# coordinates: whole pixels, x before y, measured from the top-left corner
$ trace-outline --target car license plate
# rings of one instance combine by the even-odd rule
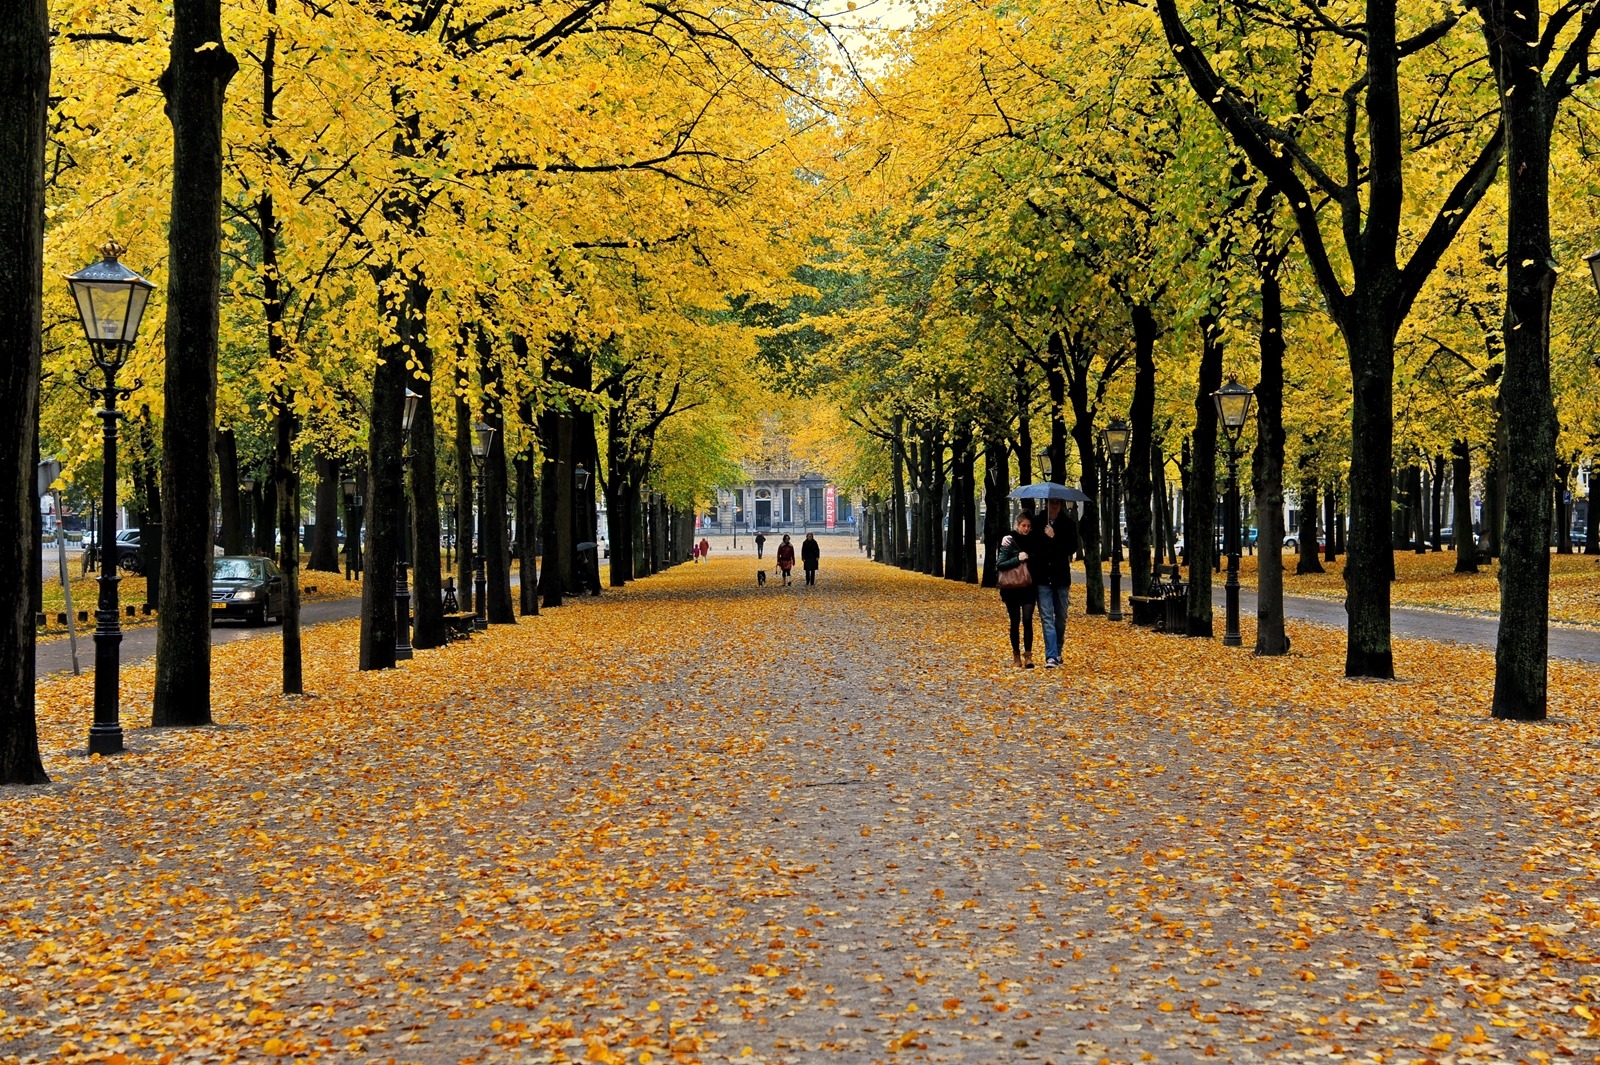
[[[225,610],[227,605],[225,601],[214,601],[211,607],[215,610]]]

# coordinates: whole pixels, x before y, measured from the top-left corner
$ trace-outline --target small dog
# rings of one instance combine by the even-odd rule
[[[764,586],[767,581],[766,571],[763,568],[756,571],[756,578],[758,586]]]

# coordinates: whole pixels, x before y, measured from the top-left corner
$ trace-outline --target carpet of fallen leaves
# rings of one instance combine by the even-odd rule
[[[1410,551],[1395,552],[1396,580],[1392,587],[1393,605],[1494,615],[1499,613],[1498,563],[1491,561],[1481,563],[1477,574],[1455,574],[1455,555],[1451,550],[1420,555]],[[1600,556],[1551,554],[1550,620],[1571,625],[1600,626]],[[1299,557],[1284,553],[1285,594],[1344,600],[1344,556],[1324,565],[1325,573],[1300,575],[1294,572]],[[1241,559],[1241,583],[1254,587],[1258,558],[1244,555]]]
[[[309,630],[305,698],[274,695],[276,640],[217,649],[216,728],[129,732],[131,753],[111,759],[78,758],[89,719],[90,678],[49,681],[40,693],[51,786],[0,793],[0,1060],[30,1062],[973,1062],[1353,1060],[1430,1062],[1600,1060],[1599,672],[1552,662],[1553,720],[1520,727],[1488,721],[1488,652],[1401,641],[1395,683],[1342,681],[1342,635],[1295,625],[1295,655],[1276,660],[1073,615],[1064,670],[1013,670],[995,593],[830,556],[816,588],[755,587],[754,561],[725,554],[418,657],[399,670],[357,675],[354,622]],[[148,667],[124,672],[125,722],[148,721]]]

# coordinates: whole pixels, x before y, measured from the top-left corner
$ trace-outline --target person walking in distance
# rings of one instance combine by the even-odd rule
[[[1007,608],[1010,621],[1010,641],[1013,652],[1013,664],[1020,668],[1033,668],[1032,650],[1034,633],[1033,619],[1037,593],[1029,565],[1031,555],[1027,549],[1033,533],[1033,516],[1025,512],[1019,516],[1014,530],[1002,538],[996,557],[1000,598]]]
[[[805,584],[810,585],[815,585],[815,575],[819,564],[820,554],[820,546],[813,533],[808,532],[802,544],[801,551],[802,566],[805,572]]]
[[[709,561],[709,554],[711,547],[708,538],[702,537],[699,542],[698,546],[700,559],[703,561]]]
[[[755,536],[754,540],[757,552],[758,561],[763,557],[764,545],[766,541],[766,537],[764,533],[758,532]]]
[[[1045,642],[1046,668],[1060,667],[1071,580],[1071,562],[1078,549],[1079,539],[1075,516],[1066,512],[1062,500],[1047,500],[1047,511],[1038,528],[1029,535],[1025,548],[1030,554],[1029,564],[1035,584],[1038,609]]]
[[[788,534],[784,534],[776,553],[776,559],[778,567],[781,572],[783,585],[788,587],[791,583],[791,576],[795,561],[795,551]]]

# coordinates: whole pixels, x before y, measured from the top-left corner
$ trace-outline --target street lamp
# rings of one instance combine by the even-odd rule
[[[115,381],[132,348],[153,284],[118,262],[125,249],[113,240],[99,248],[103,260],[66,277],[91,349],[92,362],[103,376],[103,385],[89,385],[87,372],[78,378],[102,407],[97,413],[103,424],[101,551],[111,552],[109,562],[103,561],[100,568],[98,605],[96,610],[94,719],[88,739],[89,754],[110,754],[125,750],[119,718],[120,650],[121,635],[118,594],[119,577],[114,555],[116,510],[117,399],[130,399],[133,389],[119,387]]]
[[[455,537],[455,496],[453,491],[448,487],[443,490],[443,501],[448,525],[446,541],[447,552],[446,567],[447,572],[453,568],[453,549]]]
[[[345,541],[347,579],[352,572],[360,572],[360,531],[362,523],[363,499],[357,492],[358,482],[352,474],[341,481],[347,508],[347,525]]]
[[[1238,576],[1240,549],[1238,469],[1239,451],[1238,444],[1248,417],[1253,397],[1252,390],[1240,384],[1233,375],[1228,382],[1212,396],[1225,433],[1229,470],[1229,479],[1224,531],[1228,556],[1228,568],[1225,586],[1226,619],[1223,642],[1225,646],[1240,646],[1242,642],[1239,629],[1239,587]]]
[[[588,535],[588,504],[582,498],[589,485],[590,473],[580,461],[573,471],[574,485],[574,494],[572,510],[573,532],[573,544],[594,543],[594,537]],[[600,593],[598,577],[598,548],[596,545],[592,569],[588,555],[580,550],[574,564],[580,569],[579,586],[588,585],[593,596]]]
[[[420,395],[407,387],[405,394],[402,415],[402,488],[398,535],[395,597],[396,601],[396,641],[395,654],[397,662],[414,658],[410,638],[411,596],[408,581],[408,569],[411,562],[411,542],[407,487],[409,460],[409,442],[414,422],[420,403]]]
[[[484,537],[484,498],[483,467],[488,456],[496,429],[482,421],[474,424],[471,450],[475,471],[478,500],[477,509],[474,595],[475,629],[482,630],[487,628],[486,602],[487,582]]]
[[[1594,282],[1598,291],[1600,291],[1600,249],[1589,254],[1584,257],[1590,268]]]
[[[1103,443],[1111,460],[1111,497],[1112,536],[1111,603],[1107,619],[1114,621],[1122,621],[1121,600],[1121,575],[1122,547],[1120,531],[1120,483],[1123,461],[1131,436],[1131,429],[1121,417],[1115,419],[1102,432]]]

